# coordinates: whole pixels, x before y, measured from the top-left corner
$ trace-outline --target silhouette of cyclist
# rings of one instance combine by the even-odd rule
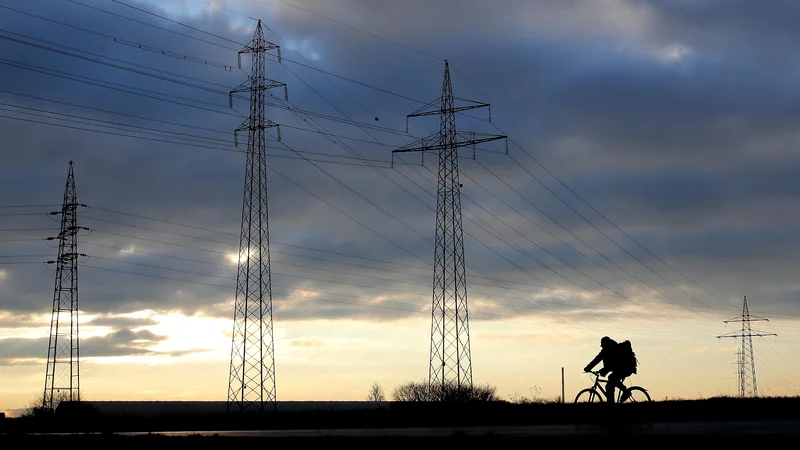
[[[590,372],[598,363],[603,362],[603,368],[598,371],[603,377],[610,373],[607,377],[608,381],[606,387],[606,392],[607,402],[614,403],[615,388],[625,389],[622,381],[633,374],[632,370],[625,366],[621,352],[620,345],[610,337],[606,336],[601,339],[601,350],[595,358],[584,368],[584,372]],[[620,402],[624,402],[631,395],[625,390]]]

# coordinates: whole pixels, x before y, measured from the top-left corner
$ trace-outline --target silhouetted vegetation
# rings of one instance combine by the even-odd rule
[[[380,384],[376,382],[371,387],[367,397],[367,401],[382,402],[386,400],[384,390]]]
[[[517,392],[516,392],[509,397],[509,402],[516,404],[555,404],[563,402],[560,396],[549,398],[542,397],[540,387],[535,386],[530,389],[530,396],[525,396]]]
[[[70,400],[68,391],[58,391],[53,393],[53,405],[52,409],[44,406],[45,402],[45,398],[43,394],[39,394],[30,401],[22,414],[23,417],[37,417],[54,414],[59,405],[63,402]]]
[[[779,398],[715,398],[704,400],[683,400],[657,401],[635,404],[514,403],[507,401],[435,402],[416,401],[392,402],[355,409],[340,410],[322,406],[318,409],[301,410],[281,410],[260,414],[190,413],[186,412],[164,413],[160,412],[103,414],[92,408],[92,402],[62,402],[55,414],[18,418],[8,418],[0,422],[0,433],[61,432],[138,432],[224,430],[278,430],[323,429],[513,426],[567,424],[572,425],[629,426],[646,423],[749,420],[800,420],[800,397]]]
[[[617,449],[635,448],[640,449],[657,439],[660,447],[671,448],[716,448],[729,446],[733,448],[748,446],[756,447],[785,446],[787,442],[792,442],[796,435],[782,435],[778,434],[751,436],[700,436],[694,435],[680,436],[650,436],[621,441],[619,435],[542,436],[538,437],[509,436],[486,434],[468,435],[456,432],[448,436],[384,437],[355,437],[333,436],[307,437],[247,437],[219,436],[172,436],[152,435],[132,436],[112,435],[75,435],[71,436],[39,435],[0,437],[0,447],[12,449],[23,448],[27,449],[56,447],[88,449],[132,449],[139,450],[143,448],[186,449],[208,449],[219,450],[233,447],[309,448],[313,447],[336,448],[402,449],[455,448],[574,448],[613,447]]]
[[[392,395],[394,401],[401,402],[443,402],[447,403],[470,402],[480,402],[499,401],[500,399],[496,393],[496,387],[487,384],[468,386],[462,385],[460,386],[455,383],[448,383],[444,385],[438,384],[429,385],[427,382],[408,382],[396,388]]]
[[[677,436],[649,436],[626,440],[617,435],[542,436],[538,437],[508,436],[487,434],[469,435],[462,433],[454,433],[448,436],[386,437],[355,437],[333,436],[307,437],[246,437],[218,436],[173,436],[151,435],[133,436],[109,435],[75,435],[71,436],[39,435],[0,437],[0,447],[12,449],[23,448],[27,449],[56,447],[88,449],[132,449],[139,450],[143,448],[186,449],[210,449],[217,450],[236,447],[306,448],[317,447],[331,448],[410,449],[445,448],[484,448],[488,449],[503,448],[600,448],[613,447],[617,449],[641,448],[658,439],[659,447],[672,448],[717,448],[729,446],[733,448],[748,446],[757,447],[784,446],[795,439],[797,435],[782,435],[778,434],[751,436],[699,436],[695,435]]]

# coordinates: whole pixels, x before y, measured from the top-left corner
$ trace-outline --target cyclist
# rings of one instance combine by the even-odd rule
[[[633,374],[633,369],[626,366],[625,357],[619,344],[608,336],[604,336],[601,340],[601,350],[595,358],[584,368],[584,372],[590,372],[598,363],[603,362],[603,368],[599,370],[600,375],[605,376],[610,373],[606,387],[607,402],[614,403],[614,397],[616,386],[623,390],[623,395],[620,401],[623,402],[631,395],[625,388],[621,381]]]

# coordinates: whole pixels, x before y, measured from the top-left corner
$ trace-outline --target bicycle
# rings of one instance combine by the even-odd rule
[[[575,403],[588,402],[606,402],[606,391],[602,385],[607,383],[608,379],[602,379],[601,374],[597,371],[588,372],[596,377],[592,387],[581,390],[577,395],[575,399]],[[631,395],[625,401],[629,403],[646,402],[652,401],[646,389],[640,386],[624,386],[623,382],[623,388],[618,387],[617,391],[616,402],[621,404],[620,400],[624,392],[629,392]]]

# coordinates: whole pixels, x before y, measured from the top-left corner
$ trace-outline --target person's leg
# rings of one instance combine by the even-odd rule
[[[606,385],[606,389],[607,401],[609,403],[615,403],[615,393],[616,389],[620,384],[620,378],[615,372],[611,372],[607,377],[608,381]]]
[[[622,395],[620,399],[620,403],[622,403],[626,401],[630,398],[631,394],[625,387],[622,383],[623,380],[627,377],[631,375],[632,374],[624,374],[624,376],[620,377],[620,382],[619,386],[623,391]]]

